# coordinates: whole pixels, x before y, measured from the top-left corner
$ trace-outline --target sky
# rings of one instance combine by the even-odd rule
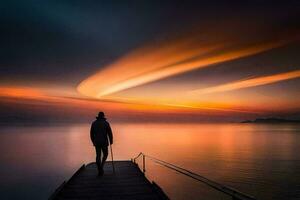
[[[205,121],[239,121],[261,117],[280,117],[300,119],[300,2],[296,0],[286,1],[103,1],[29,1],[9,1],[0,3],[0,43],[0,118],[1,122],[78,121],[92,120],[100,109],[105,112],[109,119],[116,121],[200,122]]]

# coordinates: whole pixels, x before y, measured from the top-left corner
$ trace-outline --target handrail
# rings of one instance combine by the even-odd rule
[[[239,200],[255,200],[255,198],[229,187],[223,185],[211,180],[191,171],[175,165],[151,156],[146,155],[142,152],[132,159],[135,164],[137,159],[141,156],[143,157],[143,171],[145,174],[145,167],[146,169],[145,163],[145,159],[146,157],[153,161],[154,162],[163,166],[169,169],[176,171],[193,179],[204,183],[211,187],[228,195],[232,197],[232,199]]]
[[[134,161],[140,157],[142,155],[144,155],[141,151],[137,156],[133,158]]]

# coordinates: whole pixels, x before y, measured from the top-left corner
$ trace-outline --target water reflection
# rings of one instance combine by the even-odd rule
[[[243,124],[124,124],[112,124],[115,138],[114,143],[114,149],[115,159],[122,160],[128,160],[142,151],[148,154],[189,169],[219,182],[233,187],[262,199],[300,198],[300,156],[297,152],[300,142],[300,127],[295,125],[265,125]],[[1,172],[1,193],[4,199],[21,199],[25,197],[36,199],[46,198],[65,178],[70,176],[81,164],[93,161],[95,156],[93,147],[89,139],[89,124],[76,124],[61,126],[20,127],[1,127],[0,146],[2,152],[0,156]],[[173,199],[181,199],[188,197],[197,199],[201,196],[213,199],[219,199],[221,195],[202,184],[196,183],[190,179],[169,171],[151,162],[147,162],[147,175],[161,185]]]

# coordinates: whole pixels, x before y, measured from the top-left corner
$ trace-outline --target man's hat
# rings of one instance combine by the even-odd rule
[[[106,119],[105,116],[104,112],[99,112],[97,117],[95,118],[100,119]]]

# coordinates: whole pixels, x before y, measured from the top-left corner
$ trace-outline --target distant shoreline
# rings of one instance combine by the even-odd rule
[[[243,123],[266,123],[273,124],[288,123],[300,123],[300,120],[293,120],[278,118],[258,118],[254,120],[248,120],[240,122]]]

